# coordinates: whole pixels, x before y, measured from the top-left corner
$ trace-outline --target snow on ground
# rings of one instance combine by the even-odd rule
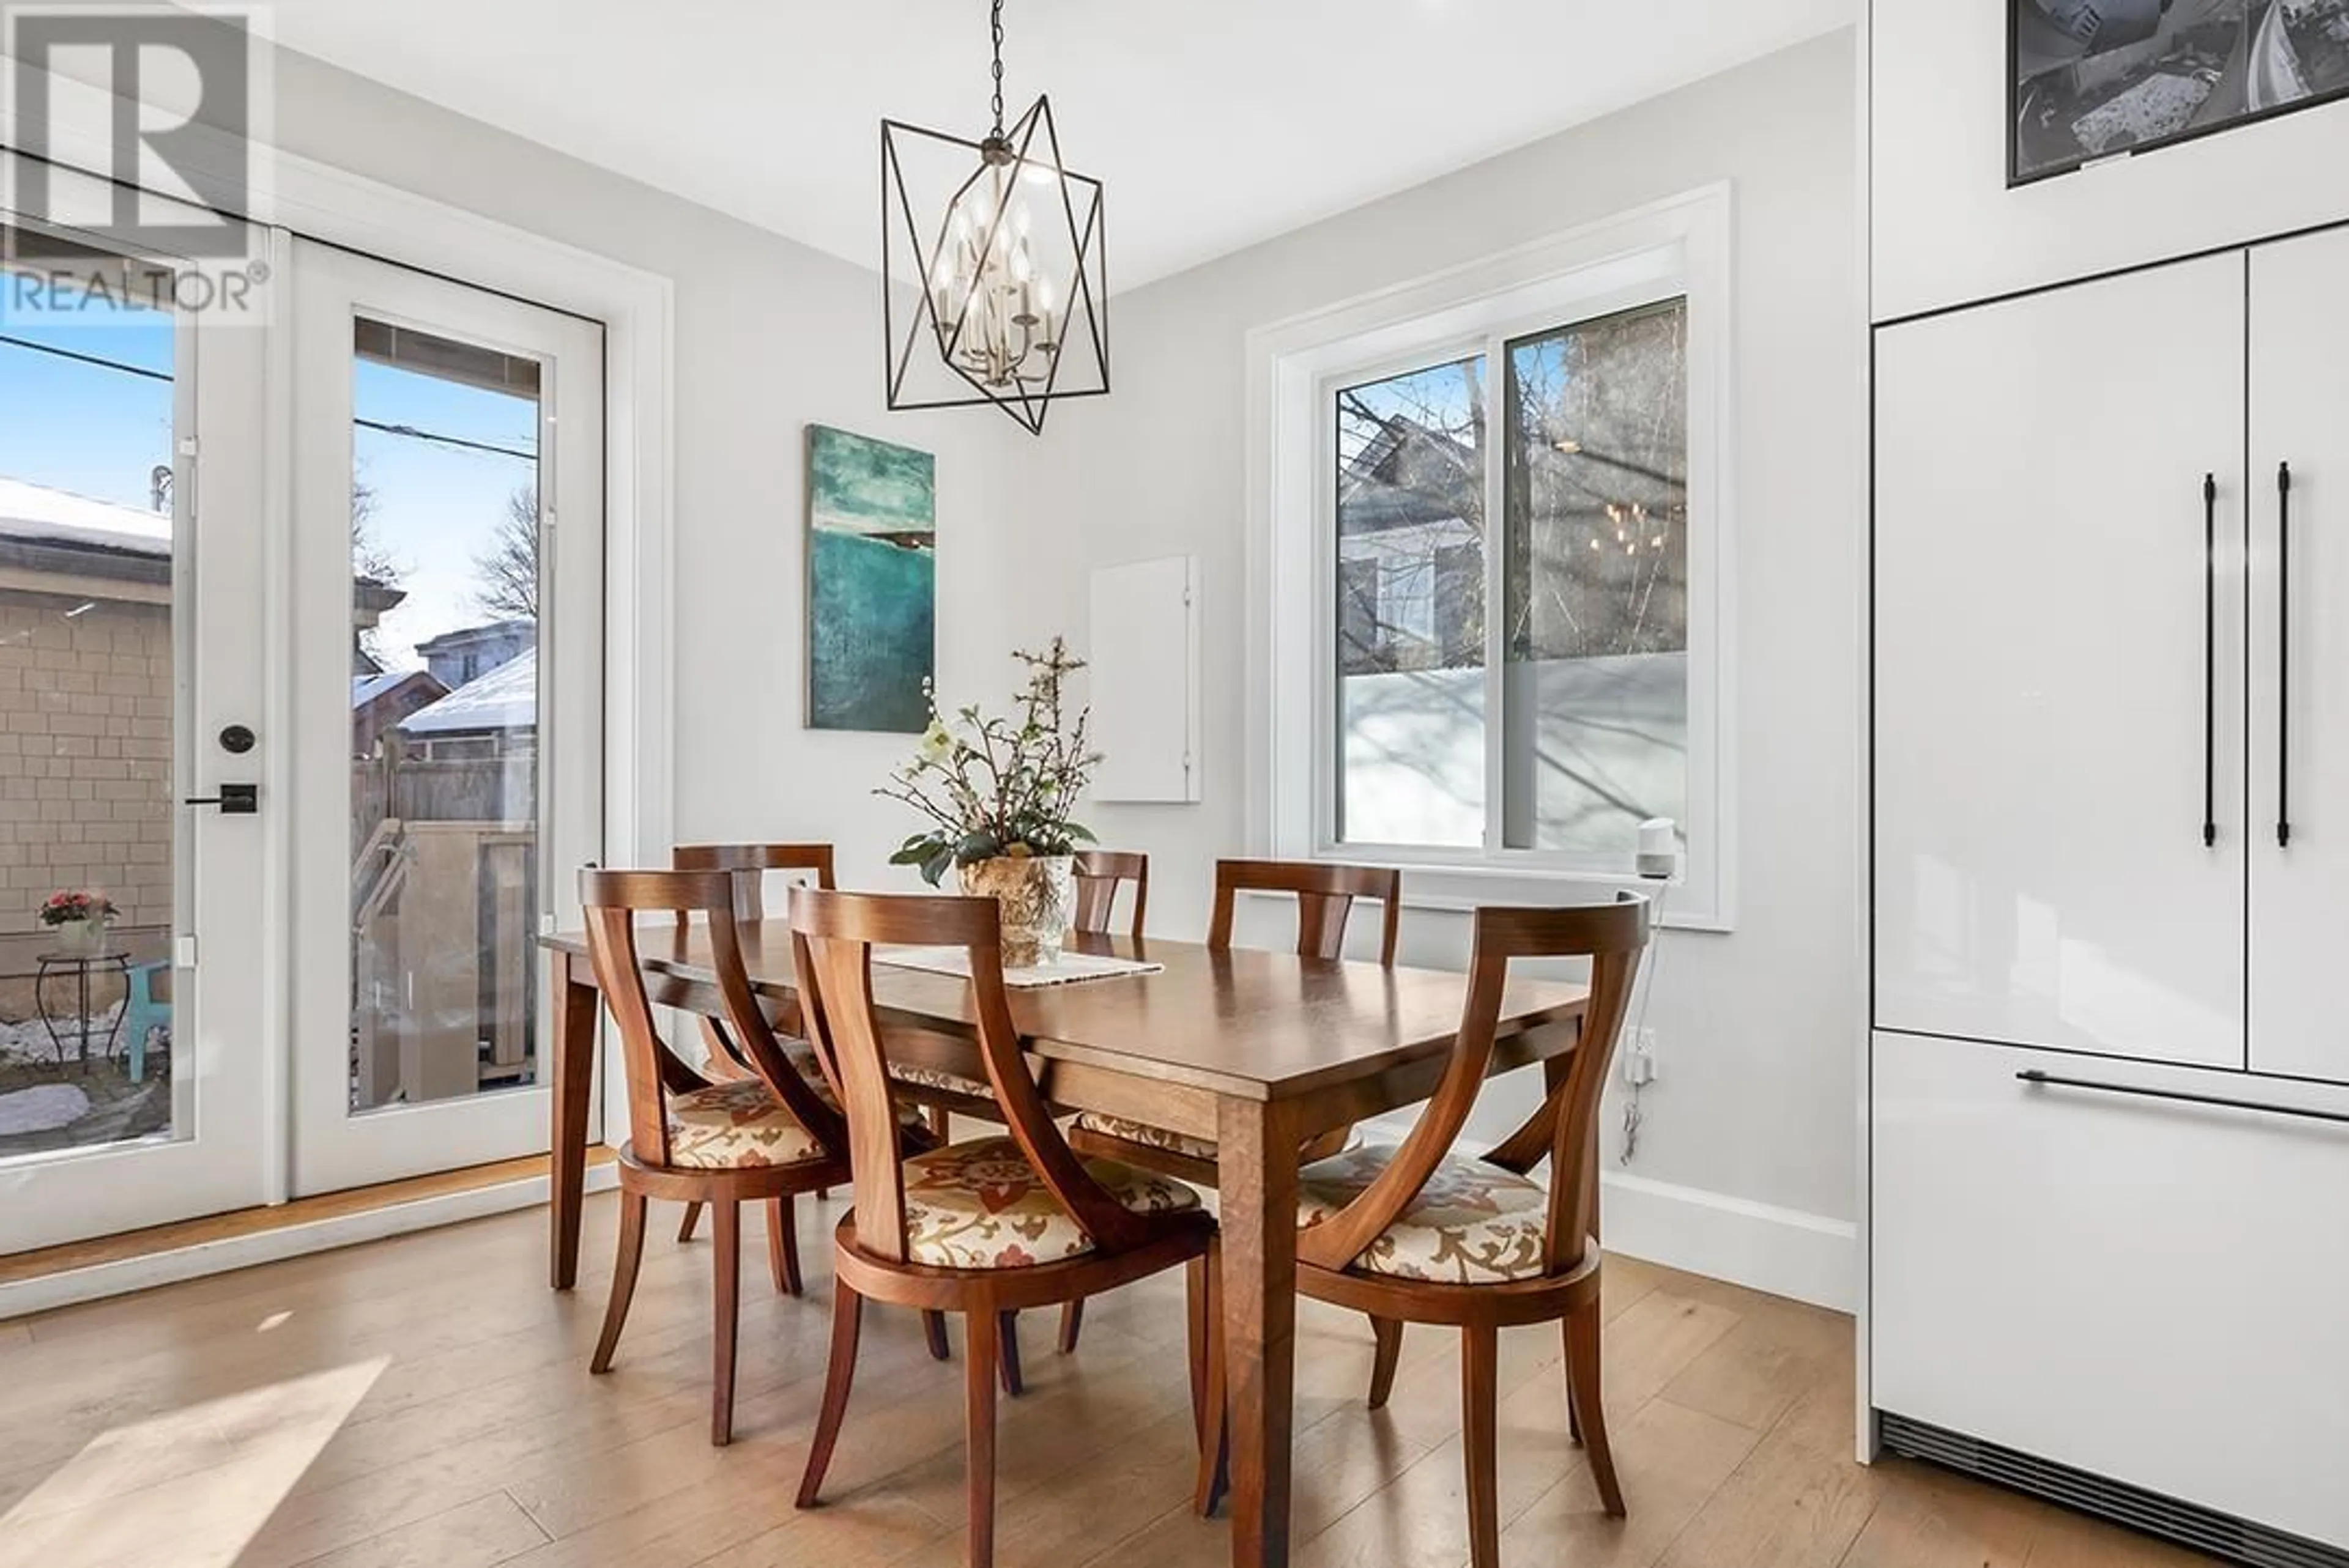
[[[59,1047],[38,1017],[17,1023],[0,1022],[0,1061],[54,1066],[60,1058]],[[89,1021],[89,1041],[93,1057],[101,1052],[121,1010],[119,1004],[98,1012]],[[79,1052],[78,1021],[63,1017],[57,1023],[57,1035],[64,1042],[65,1059],[78,1059]],[[119,1052],[127,1042],[117,1040],[115,1049]]]

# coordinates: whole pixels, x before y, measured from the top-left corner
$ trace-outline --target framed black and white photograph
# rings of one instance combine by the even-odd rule
[[[2010,185],[2024,184],[2108,157],[2147,150],[2349,95],[2349,0],[2007,0],[2010,13]]]

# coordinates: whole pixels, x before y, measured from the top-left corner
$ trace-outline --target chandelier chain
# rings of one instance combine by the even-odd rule
[[[994,0],[991,10],[992,67],[992,97],[991,103],[994,133],[999,137],[1004,133],[1003,58],[1002,54],[1005,33],[1002,19],[1004,0]]]

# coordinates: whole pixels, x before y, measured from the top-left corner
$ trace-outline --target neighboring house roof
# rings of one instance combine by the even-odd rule
[[[418,655],[427,656],[439,652],[458,650],[472,645],[535,638],[535,622],[526,619],[512,619],[452,630],[414,645]]]
[[[99,549],[150,557],[169,558],[172,552],[172,518],[168,514],[93,499],[0,476],[0,538],[84,549]]]
[[[0,476],[0,551],[7,564],[29,572],[48,572],[165,586],[171,583],[173,554],[173,521],[170,514],[86,497],[11,477]],[[360,628],[374,626],[381,614],[405,600],[404,591],[362,577],[354,579],[355,608]]]
[[[1404,528],[1456,521],[1482,511],[1483,462],[1471,449],[1404,416],[1391,416],[1342,469],[1338,486],[1342,531],[1350,536],[1381,533]]]
[[[434,687],[436,696],[446,695],[447,690],[430,672],[417,670],[385,671],[353,678],[352,708],[357,711],[411,683],[426,683]]]
[[[408,735],[425,736],[534,727],[536,707],[536,650],[533,648],[404,719],[397,727]]]

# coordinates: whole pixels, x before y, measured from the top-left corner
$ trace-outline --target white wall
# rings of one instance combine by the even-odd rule
[[[1036,551],[1078,568],[1190,552],[1202,561],[1206,700],[1204,801],[1195,807],[1102,807],[1094,816],[1104,841],[1154,854],[1153,928],[1182,935],[1204,925],[1211,860],[1250,848],[1245,780],[1249,695],[1263,684],[1247,651],[1244,339],[1247,331],[1723,180],[1734,182],[1736,287],[1736,645],[1740,911],[1734,934],[1670,934],[1661,941],[1650,1024],[1660,1032],[1662,1077],[1646,1094],[1647,1121],[1631,1184],[1609,1195],[1610,1241],[1782,1289],[1847,1302],[1851,1295],[1855,1071],[1860,1013],[1856,851],[1858,813],[1859,422],[1855,44],[1847,32],[1806,45],[1118,298],[1112,324],[1116,395],[1056,411],[1045,439]],[[1463,918],[1413,911],[1406,922],[1405,961],[1456,965],[1465,956]],[[1502,1131],[1528,1089],[1506,1084],[1480,1120]]]
[[[1874,312],[1880,321],[2349,217],[2339,172],[2349,144],[2349,100],[2339,101],[2010,190],[2006,186],[2006,5],[1935,0],[1872,0],[1870,45]]]
[[[287,150],[600,253],[676,279],[676,832],[680,839],[791,835],[835,841],[848,881],[905,886],[880,863],[911,824],[867,791],[905,748],[900,740],[802,730],[802,425],[836,423],[936,450],[940,463],[939,673],[949,696],[1008,696],[1015,675],[1005,650],[1061,629],[1081,642],[1092,566],[1196,553],[1204,572],[1205,801],[1196,807],[1102,807],[1093,819],[1105,841],[1154,854],[1154,930],[1191,935],[1204,929],[1210,861],[1249,849],[1243,785],[1248,693],[1262,678],[1247,666],[1243,339],[1249,329],[1725,179],[1734,183],[1736,261],[1739,916],[1733,935],[1669,934],[1654,965],[1662,1066],[1633,1177],[1609,1193],[1609,1241],[1629,1249],[1819,1300],[1850,1299],[1855,1033],[1858,1012],[1856,868],[1858,552],[1854,40],[1847,33],[1816,41],[1117,299],[1112,317],[1116,395],[1058,407],[1040,443],[984,409],[917,417],[883,413],[875,277],[862,270],[300,56],[280,64],[277,140]],[[1456,966],[1465,954],[1463,920],[1416,911],[1406,921],[1405,960]],[[1483,1120],[1497,1130],[1516,1113],[1527,1086],[1506,1085]]]
[[[874,273],[300,55],[280,53],[274,141],[284,149],[674,279],[674,832],[683,839],[826,838],[838,843],[844,879],[897,886],[907,873],[885,871],[886,853],[912,829],[902,810],[866,792],[910,747],[910,738],[803,730],[803,426],[813,420],[929,449],[939,460],[938,664],[947,695],[1010,688],[1018,674],[1004,651],[1036,631],[1015,560],[992,548],[1015,514],[1017,466],[1037,461],[1034,439],[990,410],[909,416],[885,412]]]

